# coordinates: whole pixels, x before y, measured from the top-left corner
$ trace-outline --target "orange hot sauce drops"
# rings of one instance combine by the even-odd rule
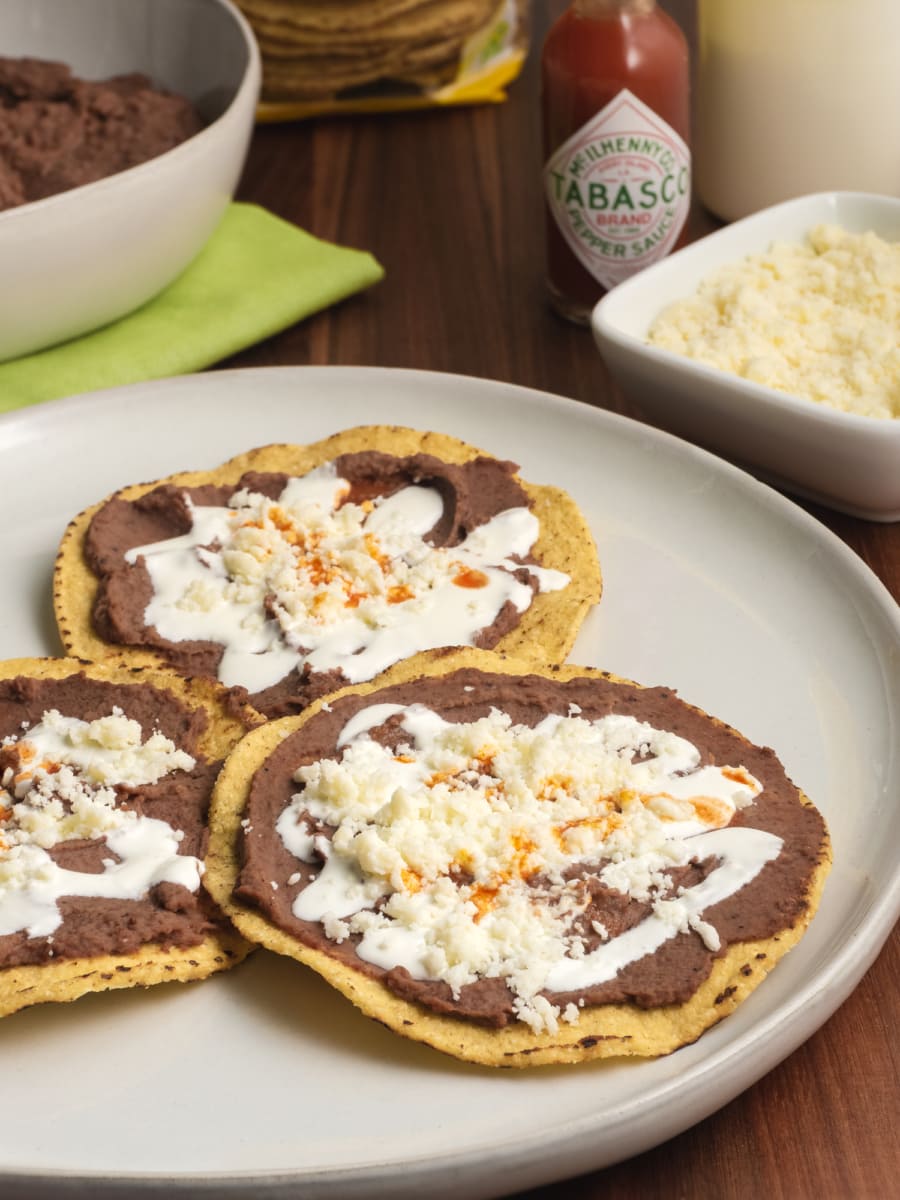
[[[541,58],[545,196],[547,208],[547,281],[552,306],[565,317],[586,325],[596,300],[615,285],[683,244],[690,201],[689,70],[687,41],[677,24],[651,0],[575,0],[547,33]]]

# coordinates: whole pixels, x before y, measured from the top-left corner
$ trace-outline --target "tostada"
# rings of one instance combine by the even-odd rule
[[[66,653],[95,660],[123,651],[135,665],[168,665],[188,676],[214,676],[226,686],[245,688],[254,706],[270,718],[300,711],[316,696],[369,679],[413,653],[454,645],[500,648],[539,663],[563,661],[589,608],[599,599],[601,583],[594,542],[583,516],[565,491],[520,480],[515,467],[448,436],[396,427],[374,426],[351,429],[309,446],[270,445],[241,455],[218,468],[124,489],[74,519],[61,542],[54,580],[54,606]]]
[[[671,1052],[735,1009],[803,934],[816,908],[830,861],[829,837],[820,813],[789,779],[776,756],[664,688],[646,688],[590,668],[567,666],[539,670],[487,651],[429,652],[401,664],[376,683],[343,690],[300,715],[272,722],[248,735],[227,760],[213,795],[207,886],[248,939],[309,965],[366,1013],[397,1032],[465,1060],[488,1065],[525,1066],[620,1055],[651,1056]]]
[[[210,793],[221,762],[243,734],[262,718],[238,698],[209,680],[186,681],[175,673],[64,659],[22,659],[0,663],[0,1016],[43,1001],[70,1001],[90,991],[202,978],[238,963],[252,947],[238,935],[202,886]]]

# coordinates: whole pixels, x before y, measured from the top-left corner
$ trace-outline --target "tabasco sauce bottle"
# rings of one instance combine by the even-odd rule
[[[544,42],[541,61],[544,156],[544,188],[547,210],[547,279],[551,303],[562,316],[587,324],[592,308],[605,291],[683,244],[690,201],[689,70],[687,41],[678,25],[651,0],[575,0],[552,26]]]

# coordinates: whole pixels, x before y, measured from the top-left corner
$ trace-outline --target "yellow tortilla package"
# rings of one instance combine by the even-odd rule
[[[527,0],[237,0],[259,43],[263,67],[262,99],[257,113],[261,121],[285,120],[331,113],[384,112],[458,104],[500,102],[506,98],[504,87],[520,73],[528,49]]]

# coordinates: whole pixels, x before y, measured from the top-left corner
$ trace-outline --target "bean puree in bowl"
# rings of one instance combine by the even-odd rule
[[[203,128],[201,119],[188,98],[156,88],[147,75],[132,73],[98,81],[82,80],[66,64],[30,58],[0,58],[0,211],[35,201],[106,177],[149,160],[182,143]]]

